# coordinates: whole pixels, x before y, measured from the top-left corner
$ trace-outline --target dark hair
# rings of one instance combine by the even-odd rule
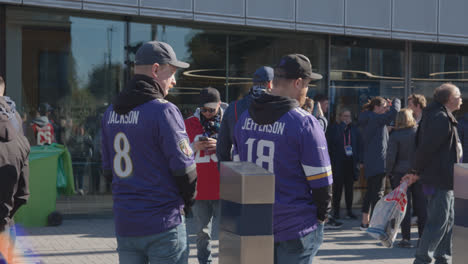
[[[422,110],[423,109],[427,106],[427,102],[425,96],[421,94],[411,94],[408,98],[409,101],[410,99],[415,106],[420,106]]]
[[[455,90],[457,87],[451,83],[444,83],[435,89],[434,94],[434,100],[442,104],[446,104],[449,100],[450,96],[455,92]]]
[[[373,111],[375,107],[375,106],[379,106],[379,107],[385,104],[386,102],[386,101],[383,97],[377,96],[369,100],[363,107],[363,109],[366,110]]]
[[[316,102],[320,102],[330,100],[327,98],[329,97],[323,94],[316,94],[313,98],[314,101]]]

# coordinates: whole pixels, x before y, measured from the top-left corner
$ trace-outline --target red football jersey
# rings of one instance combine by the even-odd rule
[[[195,160],[197,168],[197,173],[198,177],[197,182],[197,200],[219,200],[220,180],[220,175],[217,166],[218,160],[215,153],[205,153],[205,151],[195,151]],[[191,144],[192,146],[194,141],[198,141],[198,138],[204,134],[204,130],[201,124],[198,116],[193,116],[185,120],[185,124],[187,132]]]
[[[32,127],[34,134],[36,138],[37,145],[39,145],[52,144],[55,140],[54,131],[53,127],[50,123],[45,126],[41,127],[36,124],[33,124]]]

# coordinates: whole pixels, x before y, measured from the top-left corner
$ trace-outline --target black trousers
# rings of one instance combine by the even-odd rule
[[[427,201],[425,196],[423,192],[422,184],[418,181],[410,186],[407,191],[407,210],[401,224],[402,239],[410,240],[411,218],[413,210],[418,219],[418,231],[419,239],[422,235],[423,231],[427,218]],[[405,174],[397,174],[392,176],[391,180],[392,188],[396,188],[400,183],[401,179]]]
[[[385,175],[384,173],[373,176],[369,177],[367,180],[367,190],[366,194],[364,198],[362,210],[363,213],[370,213],[372,217],[371,207],[372,211],[376,204],[383,196],[385,188]]]
[[[352,212],[353,196],[354,172],[353,165],[353,161],[352,157],[344,159],[342,164],[337,165],[341,167],[333,175],[333,187],[332,185],[333,196],[332,203],[334,215],[339,215],[341,198],[342,197],[343,187],[345,192],[345,198],[346,206],[348,214]]]

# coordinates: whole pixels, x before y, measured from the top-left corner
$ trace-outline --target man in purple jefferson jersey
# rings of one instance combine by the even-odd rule
[[[291,54],[282,58],[280,62],[275,68],[273,86],[273,90],[254,100],[248,110],[243,113],[235,126],[234,135],[234,158],[237,160],[253,162],[275,174],[275,201],[273,213],[273,226],[275,241],[275,263],[301,264],[311,263],[323,240],[323,225],[330,210],[332,175],[326,140],[322,127],[316,118],[298,106],[304,103],[310,80],[320,79],[321,75],[313,73],[309,59],[305,56],[300,54]]]
[[[183,210],[188,210],[194,201],[196,186],[196,169],[182,115],[176,106],[163,99],[175,83],[174,75],[177,69],[190,67],[187,63],[178,61],[171,46],[162,42],[154,41],[143,44],[136,54],[135,76],[115,99],[104,115],[102,121],[102,158],[104,174],[113,177],[112,186],[116,232],[119,258],[120,263],[138,264],[143,263],[157,263],[180,264],[188,262],[186,231],[183,214]]]

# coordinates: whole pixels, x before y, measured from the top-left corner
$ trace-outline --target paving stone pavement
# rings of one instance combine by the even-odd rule
[[[37,263],[57,264],[94,263],[105,264],[118,263],[113,221],[111,217],[104,219],[77,219],[65,220],[61,226],[55,227],[26,228],[19,230],[17,240],[17,248],[24,256],[24,263],[28,264]],[[415,249],[384,248],[364,232],[359,230],[359,220],[343,220],[344,226],[339,230],[326,230],[323,244],[314,262],[320,264],[342,263],[353,264],[380,263],[397,264],[410,263]],[[187,222],[189,232],[190,252],[189,264],[197,264],[196,251],[194,228],[194,221],[190,218]],[[214,263],[218,264],[218,240],[213,240]],[[416,229],[411,236],[416,237]],[[217,239],[216,231],[213,238]]]

